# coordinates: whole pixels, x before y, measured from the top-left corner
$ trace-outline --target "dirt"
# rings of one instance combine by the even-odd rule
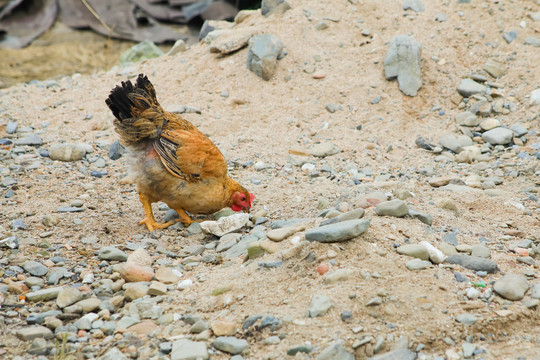
[[[266,210],[269,221],[308,217],[312,228],[320,222],[316,217],[321,200],[344,210],[359,207],[362,195],[372,191],[390,193],[397,187],[414,193],[407,201],[410,207],[434,217],[430,227],[413,218],[379,217],[368,207],[365,217],[372,220],[368,231],[360,237],[338,244],[311,243],[277,269],[262,269],[257,264],[281,259],[281,253],[292,246],[289,239],[276,244],[277,252],[245,263],[243,257],[216,265],[204,263],[183,271],[185,278],[196,282],[189,290],[169,292],[165,312],[198,314],[207,320],[226,319],[241,325],[248,315],[271,314],[286,322],[278,332],[286,335],[278,345],[264,345],[269,330],[246,337],[250,345],[248,359],[283,358],[290,347],[309,342],[315,346],[314,355],[339,339],[359,360],[372,356],[376,337],[384,337],[388,351],[400,336],[407,336],[413,351],[422,343],[427,359],[462,351],[461,344],[472,334],[474,344],[485,351],[474,358],[498,359],[537,358],[540,353],[540,314],[538,307],[528,308],[521,301],[511,302],[496,296],[490,301],[468,300],[464,293],[471,284],[455,282],[454,271],[458,270],[474,281],[486,281],[488,288],[505,273],[527,274],[530,285],[539,283],[538,259],[533,267],[519,262],[508,246],[522,238],[507,235],[507,229],[517,230],[537,244],[540,231],[539,202],[529,195],[538,195],[538,159],[520,160],[515,155],[521,151],[533,154],[530,144],[538,143],[538,106],[529,106],[528,94],[538,87],[538,49],[524,44],[526,36],[538,36],[540,26],[527,16],[540,9],[536,1],[474,1],[470,4],[442,1],[424,2],[424,13],[403,12],[401,2],[353,1],[312,2],[290,1],[292,8],[283,15],[251,16],[237,27],[254,26],[260,31],[273,34],[283,42],[287,51],[271,81],[264,81],[246,69],[247,48],[226,56],[210,53],[205,43],[193,44],[186,52],[141,63],[127,76],[116,69],[59,79],[59,86],[47,88],[20,84],[0,91],[0,126],[12,120],[40,131],[46,147],[62,141],[93,144],[95,154],[106,157],[108,175],[99,179],[80,172],[82,166],[97,171],[93,164],[43,161],[43,165],[18,177],[14,198],[2,198],[0,222],[7,234],[11,220],[23,218],[28,228],[17,235],[60,246],[61,256],[79,260],[99,274],[98,259],[92,254],[102,246],[124,244],[150,235],[138,222],[144,216],[135,188],[117,183],[126,173],[125,158],[109,161],[107,145],[117,140],[112,125],[113,117],[103,101],[114,86],[143,72],[150,77],[162,106],[187,105],[201,109],[201,114],[184,115],[219,146],[231,164],[231,175],[257,196],[251,213]],[[531,130],[524,145],[507,148],[488,162],[502,161],[521,171],[519,177],[503,176],[502,196],[491,197],[478,188],[461,194],[428,185],[431,177],[467,180],[477,164],[435,161],[437,155],[417,147],[414,140],[421,135],[436,143],[444,133],[461,134],[454,117],[463,110],[452,102],[459,81],[477,72],[500,84],[506,100],[516,103],[516,110],[495,116],[506,126],[520,122]],[[393,245],[426,240],[437,246],[448,231],[457,231],[460,244],[475,246],[484,237],[500,270],[481,279],[474,272],[448,263],[413,272],[404,267],[411,258],[397,254]],[[396,82],[385,80],[383,63],[389,40],[397,34],[409,34],[422,43],[422,87],[416,98],[402,95]],[[320,159],[309,157],[321,176],[312,177],[296,166],[291,174],[282,171],[291,150],[307,152],[318,142],[331,142],[339,147],[340,153]],[[185,229],[156,231],[159,244],[176,254],[186,247],[216,241],[210,235],[189,235]],[[51,237],[40,239],[39,234],[51,229],[42,226],[42,218],[85,194],[85,213],[63,214]],[[77,51],[92,50],[82,57],[96,56],[99,64],[113,65],[120,53],[119,47],[98,41],[94,47],[80,44]],[[335,304],[325,316],[310,319],[305,315],[313,294],[327,294]],[[327,285],[314,269],[321,263],[329,264],[331,271],[342,268],[352,269],[353,278]],[[507,73],[496,80],[481,70],[490,57],[500,61]],[[14,262],[41,257],[30,244],[17,252],[3,254]],[[347,171],[351,165],[374,172],[358,185],[353,185]],[[56,58],[65,75],[82,71],[68,56]],[[480,320],[472,327],[457,323],[456,316],[465,312],[477,314]],[[501,36],[501,31],[517,30],[517,39],[508,45]],[[241,164],[259,161],[272,165],[262,172]],[[233,289],[223,295],[211,296],[212,290],[229,283]],[[446,198],[458,208],[456,213],[436,205]],[[99,243],[85,246],[80,238],[92,234],[98,237]],[[375,339],[353,350],[352,345],[367,334]],[[303,70],[313,65],[325,78],[317,79]],[[379,307],[364,306],[375,295],[384,299]],[[9,357],[21,354],[26,345],[7,349]],[[345,309],[353,313],[353,319],[345,323],[339,316]],[[425,177],[418,169],[433,166],[435,174]],[[328,102],[342,108],[332,114],[324,108]],[[327,165],[338,175],[332,177],[319,169]],[[439,12],[447,15],[445,23],[434,20]],[[315,30],[320,20],[329,24],[327,29]],[[187,327],[178,326],[178,335],[187,335]],[[361,36],[362,29],[370,29],[372,36]],[[80,218],[84,223],[74,227],[73,219]],[[451,338],[456,345],[449,345],[442,338]],[[211,358],[229,358],[219,352]],[[378,95],[381,103],[370,103]],[[377,175],[392,175],[380,180]],[[42,130],[42,122],[51,122]]]

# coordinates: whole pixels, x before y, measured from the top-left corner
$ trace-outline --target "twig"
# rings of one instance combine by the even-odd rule
[[[108,30],[109,34],[110,35],[113,31],[102,19],[99,15],[90,5],[87,1],[88,0],[81,0],[81,1],[85,6],[100,23]]]

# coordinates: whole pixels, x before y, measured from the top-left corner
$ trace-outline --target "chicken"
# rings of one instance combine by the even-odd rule
[[[134,86],[130,81],[124,82],[112,90],[106,102],[115,117],[114,126],[120,137],[120,142],[129,149],[129,176],[136,185],[140,200],[144,208],[145,218],[139,223],[146,225],[149,231],[167,227],[176,222],[159,223],[154,220],[151,203],[162,201],[179,214],[179,220],[187,227],[194,221],[188,214],[210,214],[218,211],[225,207],[230,207],[235,211],[249,212],[254,196],[238,183],[228,176],[226,160],[215,144],[192,124],[178,115],[165,111],[157,101],[155,89],[146,76],[140,73]]]

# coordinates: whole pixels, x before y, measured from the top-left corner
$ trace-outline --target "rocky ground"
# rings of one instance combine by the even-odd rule
[[[0,91],[0,264],[0,357],[7,359],[128,359],[284,359],[289,358],[342,359],[536,359],[540,353],[540,296],[539,135],[540,96],[539,85],[540,7],[539,1],[424,1],[391,2],[342,0],[329,2],[291,1],[289,11],[282,5],[267,18],[258,11],[241,13],[234,24],[222,24],[204,41],[177,53],[87,76],[77,75],[16,85]],[[149,232],[137,223],[144,215],[134,186],[118,183],[126,175],[126,165],[104,100],[115,85],[142,72],[150,76],[163,107],[182,113],[213,140],[228,158],[230,174],[257,195],[250,217],[229,218],[227,210],[216,215],[231,226],[224,230],[212,222]],[[158,219],[175,217],[163,204],[154,204]]]

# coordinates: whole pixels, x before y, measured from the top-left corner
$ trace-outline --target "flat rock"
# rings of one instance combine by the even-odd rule
[[[425,246],[418,244],[406,244],[397,248],[397,252],[400,254],[409,256],[423,260],[428,260],[429,258],[429,254],[428,250]]]
[[[291,236],[300,231],[301,231],[305,230],[305,226],[304,224],[300,224],[294,226],[276,229],[272,229],[268,231],[266,235],[270,240],[274,241],[279,242]]]
[[[422,260],[418,258],[416,258],[409,261],[405,264],[408,270],[423,270],[432,264],[428,261]]]
[[[439,140],[439,144],[445,148],[450,150],[456,153],[460,153],[463,149],[463,147],[460,143],[455,135],[451,134],[444,134],[440,136]]]
[[[491,254],[491,253],[489,248],[483,245],[473,245],[471,249],[471,255],[475,257],[486,258],[490,258]]]
[[[368,229],[370,222],[369,220],[357,219],[359,220],[351,220],[340,222],[334,224],[323,226],[306,231],[305,236],[306,240],[311,241],[316,241],[325,243],[330,242],[335,242],[346,241],[362,234]]]
[[[100,360],[128,360],[128,357],[117,348],[116,347],[112,347],[104,354],[97,359]]]
[[[153,258],[149,255],[147,251],[142,248],[139,248],[134,251],[128,256],[127,260],[128,264],[130,262],[136,263],[143,266],[151,266],[153,262]]]
[[[336,343],[329,346],[322,350],[320,354],[314,359],[318,360],[355,360],[355,355],[349,351],[339,343]]]
[[[475,127],[479,125],[480,124],[480,120],[476,115],[469,111],[467,111],[456,115],[456,121],[458,125],[466,126],[471,127]]]
[[[128,259],[128,255],[123,251],[113,246],[106,246],[101,248],[98,254],[99,259],[103,260],[118,261],[125,261]]]
[[[186,339],[175,340],[172,347],[171,356],[171,360],[195,360],[202,359],[204,360],[209,358],[208,350],[206,343],[202,342],[197,342]]]
[[[157,280],[165,284],[176,284],[180,279],[180,277],[176,274],[174,272],[171,268],[164,266],[162,266],[156,271],[155,276]]]
[[[221,218],[217,221],[205,221],[200,223],[201,228],[204,232],[213,234],[220,237],[228,233],[230,233],[240,229],[248,223],[249,219],[249,214],[245,213],[240,213]]]
[[[524,276],[516,274],[507,274],[495,282],[493,287],[494,291],[502,297],[508,300],[514,301],[518,301],[523,299],[525,295],[529,288],[529,284]]]
[[[366,211],[362,208],[358,208],[339,215],[329,219],[324,220],[321,224],[321,226],[323,226],[344,221],[353,220],[359,219],[363,217]]]
[[[276,37],[270,34],[262,34],[251,37],[248,43],[247,65],[248,69],[264,80],[270,80],[272,77],[276,69],[278,59],[284,48],[283,43]]]
[[[476,94],[484,94],[486,91],[486,87],[483,85],[471,79],[467,78],[466,79],[462,79],[460,83],[457,88],[458,93],[464,97],[469,97]]]
[[[33,146],[41,146],[43,143],[41,137],[35,134],[31,134],[33,135],[30,135],[14,141],[14,144],[24,146],[24,145]]]
[[[316,157],[325,157],[337,154],[339,151],[339,149],[335,144],[331,143],[324,142],[314,145],[313,147],[310,151],[310,154]]]
[[[58,307],[62,309],[79,301],[82,300],[83,296],[81,292],[77,289],[72,287],[63,287],[60,291],[56,299],[56,303]]]
[[[327,273],[323,276],[323,281],[325,284],[336,283],[334,282],[344,281],[350,279],[353,275],[354,274],[353,270],[345,268],[341,269],[338,269],[334,271]]]
[[[233,355],[240,354],[247,350],[249,346],[247,341],[243,339],[239,339],[235,337],[223,336],[216,338],[213,343],[214,347],[219,350]]]
[[[530,296],[534,299],[540,299],[540,283],[532,286],[532,290]]]
[[[43,276],[47,274],[49,270],[49,268],[42,264],[36,261],[30,260],[26,260],[28,261],[25,261],[22,267],[29,273],[34,276]]]
[[[455,255],[450,255],[446,260],[447,263],[460,265],[468,269],[476,271],[485,271],[489,273],[494,273],[498,271],[498,267],[496,262],[488,259],[460,254]]]
[[[502,68],[502,64],[498,61],[492,58],[489,58],[484,65],[483,69],[492,76],[496,78],[503,76],[505,73],[504,69]]]
[[[377,215],[382,216],[404,217],[404,216],[408,215],[409,211],[408,207],[405,201],[397,199],[389,201],[382,202],[376,206],[375,211]]]
[[[124,285],[125,290],[124,295],[127,301],[131,301],[144,297],[148,292],[148,285],[145,284],[147,283],[141,282],[136,282],[134,283],[128,283]]]
[[[23,341],[27,341],[32,340],[37,338],[52,339],[54,335],[51,330],[46,327],[38,325],[34,325],[36,326],[31,326],[25,327],[16,331],[16,336]]]
[[[527,46],[528,45],[535,47],[540,47],[540,38],[536,37],[526,37],[524,42]]]
[[[465,325],[472,325],[477,322],[478,318],[475,315],[467,313],[462,313],[464,314],[459,314],[456,318],[457,321]]]
[[[62,288],[60,287],[57,287],[53,288],[49,288],[32,292],[26,294],[26,299],[29,301],[37,302],[42,301],[46,301],[56,299]]]
[[[512,141],[514,134],[512,130],[500,127],[498,127],[487,131],[482,134],[482,138],[484,141],[493,145],[504,145],[508,144]]]
[[[397,349],[392,351],[380,354],[374,356],[369,358],[368,360],[415,360],[416,358],[416,353],[413,352],[407,349]]]
[[[311,298],[310,305],[308,311],[308,316],[313,318],[325,315],[328,311],[333,305],[332,301],[328,296],[315,294]]]
[[[256,30],[251,27],[245,28],[239,28],[220,30],[216,30],[208,35],[217,34],[219,31],[219,36],[211,41],[210,47],[210,51],[214,53],[219,53],[226,54],[231,53],[240,49],[247,46],[249,40],[256,34]]]
[[[421,0],[403,0],[402,6],[403,4],[403,10],[409,10],[409,9],[415,12],[423,12],[424,10],[424,6]]]
[[[384,60],[385,74],[386,79],[389,80],[397,77],[399,88],[405,95],[412,96],[416,96],[422,84],[421,70],[420,65],[420,58],[422,45],[412,37],[408,35],[401,34],[396,36],[391,39],[387,53]]]
[[[139,264],[131,262],[126,262],[119,267],[119,272],[122,278],[127,282],[133,282],[150,281],[154,278],[154,273],[152,268],[148,266],[139,265]]]
[[[57,144],[52,146],[49,150],[49,157],[53,160],[57,160],[67,162],[82,160],[86,154],[86,147],[80,144],[64,143],[62,144]]]

